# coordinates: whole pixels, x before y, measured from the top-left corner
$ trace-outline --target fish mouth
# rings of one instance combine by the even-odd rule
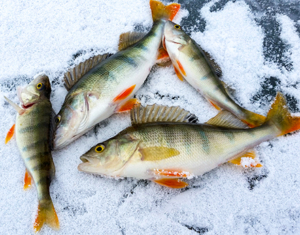
[[[83,163],[85,163],[89,162],[89,159],[86,157],[85,156],[81,156],[80,159]]]

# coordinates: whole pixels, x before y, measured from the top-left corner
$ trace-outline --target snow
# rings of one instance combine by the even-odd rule
[[[56,176],[51,185],[51,194],[61,227],[57,234],[259,234],[300,234],[300,209],[299,198],[300,188],[299,161],[300,143],[299,132],[272,140],[256,147],[256,152],[263,165],[263,168],[251,169],[225,164],[200,177],[188,180],[190,185],[189,189],[175,190],[165,188],[148,181],[129,179],[116,180],[78,172],[79,157],[94,145],[111,137],[131,124],[127,113],[113,116],[99,124],[96,128],[65,148],[52,154],[56,168]],[[16,86],[24,86],[37,74],[43,72],[47,74],[52,82],[52,90],[51,101],[56,112],[61,108],[66,92],[61,81],[64,73],[70,67],[96,54],[106,52],[115,53],[117,49],[118,37],[121,33],[133,30],[138,27],[145,31],[150,29],[152,22],[148,0],[107,1],[75,0],[29,1],[19,0],[15,1],[2,1],[0,11],[0,66],[2,70],[0,74],[0,114],[4,117],[0,125],[1,134],[0,149],[0,218],[0,234],[33,234],[33,223],[37,209],[37,197],[35,187],[25,192],[23,188],[24,165],[17,148],[15,138],[9,144],[4,145],[5,135],[15,121],[16,112],[4,101],[3,94],[17,103]],[[219,11],[210,11],[216,0],[203,5],[198,13],[206,23],[204,31],[194,30],[191,34],[192,38],[210,53],[223,70],[222,80],[233,89],[236,100],[248,109],[265,115],[271,104],[265,99],[259,101],[252,98],[257,94],[261,94],[263,81],[269,77],[275,77],[281,82],[277,88],[292,97],[295,102],[295,110],[299,110],[300,93],[298,91],[300,79],[299,34],[296,30],[296,22],[283,13],[279,13],[274,16],[281,29],[279,37],[288,48],[285,54],[293,63],[293,69],[289,71],[264,57],[264,47],[265,29],[256,22],[256,15],[244,1],[229,2]],[[218,114],[200,94],[185,82],[181,82],[176,76],[173,67],[154,67],[145,84],[136,94],[143,104],[179,105],[197,116],[201,123]],[[189,15],[189,9],[183,9],[175,19],[176,23],[183,23]],[[45,226],[40,234],[53,234],[53,230]]]

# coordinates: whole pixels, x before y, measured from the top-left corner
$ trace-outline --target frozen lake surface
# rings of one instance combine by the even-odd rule
[[[257,169],[247,169],[229,164],[225,164],[202,176],[188,181],[190,187],[180,190],[172,190],[148,181],[132,179],[115,180],[78,172],[79,157],[97,143],[106,140],[130,125],[129,113],[124,113],[112,116],[63,150],[52,152],[56,168],[56,176],[51,185],[51,194],[61,227],[57,234],[231,234],[300,234],[300,176],[299,172],[300,132],[290,134],[259,145],[255,150],[264,167]],[[9,144],[4,145],[5,135],[15,121],[16,113],[4,100],[3,94],[17,103],[16,87],[28,84],[36,74],[44,72],[49,76],[52,86],[51,101],[56,112],[60,109],[67,92],[63,86],[62,78],[67,69],[96,54],[117,51],[119,34],[129,31],[149,31],[152,21],[148,0],[106,1],[79,0],[67,1],[7,1],[1,0],[0,11],[0,69],[0,113],[1,117],[0,160],[0,234],[33,234],[33,224],[37,209],[37,198],[35,186],[25,192],[23,188],[24,165],[17,148],[15,137]],[[291,112],[300,114],[300,1],[217,1],[181,0],[182,9],[174,21],[181,24],[184,30],[212,56],[222,69],[223,75],[221,79],[231,87],[235,99],[247,109],[265,115],[278,91],[282,91],[287,98]],[[193,113],[203,122],[217,114],[216,110],[196,91],[186,82],[181,82],[176,76],[173,68],[154,66],[144,86],[136,93],[143,105],[156,103],[172,106],[180,106]],[[45,225],[40,234],[54,234],[53,230]]]

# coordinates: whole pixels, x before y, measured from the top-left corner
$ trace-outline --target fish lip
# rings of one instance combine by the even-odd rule
[[[81,156],[80,159],[83,163],[85,163],[89,162],[88,158],[84,156]]]

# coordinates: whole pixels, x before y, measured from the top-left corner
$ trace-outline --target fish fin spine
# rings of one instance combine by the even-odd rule
[[[13,125],[8,132],[5,139],[5,144],[6,144],[10,141],[14,134],[15,130],[15,124],[13,124]]]
[[[163,179],[159,179],[153,180],[153,181],[158,184],[166,187],[178,189],[187,187],[188,185],[189,184],[177,178],[161,178]]]
[[[278,128],[280,132],[278,135],[279,136],[292,132],[293,132],[300,129],[300,117],[293,117],[289,111],[287,106],[286,101],[282,93],[278,92],[274,102],[271,107],[267,115],[266,122],[272,125],[274,125]]]
[[[39,202],[37,215],[34,224],[34,231],[36,232],[40,231],[40,230],[44,224],[47,224],[52,228],[56,230],[60,229],[59,228],[59,222],[55,209],[51,200],[48,200],[43,202],[41,201]]]
[[[180,8],[180,4],[176,3],[173,3],[166,6],[161,2],[160,1],[150,0],[150,6],[152,14],[153,21],[159,20],[162,19],[167,19],[172,21],[175,16],[179,10]]]

